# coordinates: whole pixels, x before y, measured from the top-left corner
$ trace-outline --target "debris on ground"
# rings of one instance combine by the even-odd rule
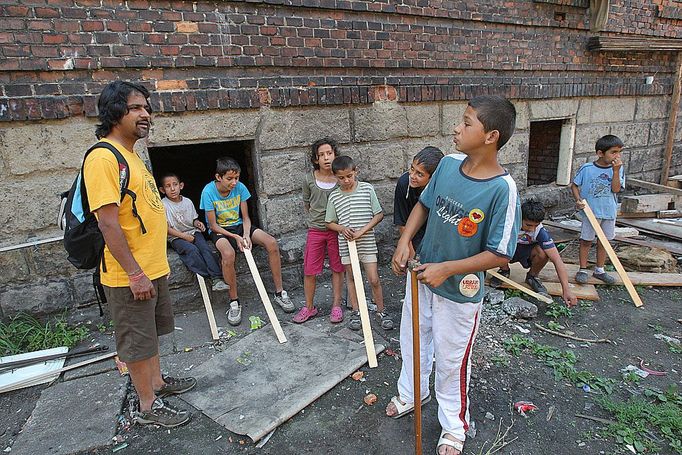
[[[502,306],[504,311],[511,316],[516,318],[531,319],[537,317],[538,309],[536,305],[519,297],[512,297],[503,301]]]
[[[514,408],[518,413],[524,417],[527,417],[526,413],[529,412],[537,411],[539,409],[536,405],[529,401],[519,401],[515,403],[514,404]]]
[[[377,399],[377,397],[375,394],[371,393],[367,395],[366,395],[363,400],[368,406],[371,406],[376,403]]]
[[[362,380],[364,376],[364,372],[360,371],[356,371],[351,375],[352,379],[356,381],[360,381]]]

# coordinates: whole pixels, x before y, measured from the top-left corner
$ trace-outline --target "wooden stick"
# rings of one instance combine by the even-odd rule
[[[554,331],[543,326],[537,323],[534,323],[534,326],[544,332],[557,336],[582,342],[595,343],[611,343],[611,341],[607,339],[588,339],[577,337],[560,332]]]
[[[510,285],[516,289],[521,291],[540,301],[547,303],[552,303],[553,301],[551,298],[540,294],[533,291],[500,274],[493,270],[487,270],[487,273],[492,276]]]
[[[103,355],[61,368],[61,369],[56,370],[39,374],[25,379],[13,384],[1,387],[0,388],[0,393],[3,393],[21,388],[32,382],[52,377],[56,375],[58,377],[61,373],[84,366],[89,364],[98,362],[115,356],[118,352],[114,351]]]
[[[288,342],[283,332],[273,307],[264,286],[250,249],[244,248],[243,252],[245,256],[253,278],[264,306],[269,319],[274,329],[279,342],[282,343]]]
[[[356,243],[353,239],[347,242],[348,244],[355,289],[358,302],[358,307],[360,314],[365,345],[370,368],[374,368],[378,366],[371,327],[364,289],[364,285],[362,277]]]
[[[633,178],[628,178],[626,182],[628,186],[633,186],[647,189],[664,193],[675,195],[682,196],[682,189],[674,188],[665,185],[647,182],[645,181]]]
[[[668,126],[666,136],[666,140],[664,152],[664,159],[660,182],[661,185],[665,185],[668,179],[676,133],[679,105],[680,104],[682,80],[682,52],[677,52],[677,62],[670,111],[668,118]]]
[[[198,274],[196,274],[205,307],[207,314],[211,332],[212,338],[215,341],[219,340],[219,336],[215,319],[206,285],[204,278]]]
[[[582,200],[585,206],[583,210],[606,251],[612,263],[622,280],[636,307],[641,307],[643,303],[632,283],[605,235],[592,210],[586,200]]]
[[[419,308],[419,300],[417,272],[410,268],[411,290],[412,329],[413,359],[413,390],[415,441],[415,455],[422,455],[422,434],[421,399],[421,385],[420,366],[421,358],[420,347]]]

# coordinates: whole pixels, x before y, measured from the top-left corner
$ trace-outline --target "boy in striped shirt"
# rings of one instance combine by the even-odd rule
[[[393,329],[393,322],[385,310],[384,306],[382,289],[378,274],[377,257],[378,251],[373,228],[383,219],[383,212],[372,185],[365,182],[358,182],[356,178],[357,172],[355,164],[349,156],[337,156],[332,163],[332,170],[340,185],[329,196],[325,218],[326,228],[339,233],[339,249],[341,261],[346,271],[348,292],[353,310],[348,327],[353,330],[359,330],[361,326],[358,304],[350,262],[350,257],[347,240],[355,240],[358,252],[359,259],[362,264],[370,284],[374,301],[377,306],[377,316],[383,329],[388,330]]]

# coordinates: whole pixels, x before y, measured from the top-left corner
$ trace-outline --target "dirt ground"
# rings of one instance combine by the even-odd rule
[[[525,349],[516,357],[505,350],[504,343],[515,335],[531,339],[543,345],[574,352],[577,357],[576,368],[613,381],[612,398],[626,400],[647,388],[664,389],[672,383],[682,387],[682,354],[671,352],[665,341],[655,338],[656,333],[682,339],[682,288],[638,289],[645,305],[635,309],[624,287],[599,287],[601,301],[578,306],[570,316],[548,317],[542,304],[537,318],[529,322],[505,318],[500,305],[486,304],[474,353],[470,412],[475,425],[466,442],[464,454],[608,454],[631,453],[623,444],[600,436],[607,425],[575,416],[579,414],[614,420],[613,415],[601,408],[597,400],[605,395],[593,386],[590,391],[565,379],[556,379],[552,368]],[[115,453],[124,455],[131,453],[224,454],[237,453],[292,454],[320,453],[357,454],[413,454],[413,416],[396,420],[384,417],[384,409],[394,392],[400,369],[400,357],[381,354],[377,369],[362,368],[366,381],[360,382],[347,378],[315,402],[278,428],[263,448],[256,448],[248,438],[231,433],[195,410],[191,424],[172,430],[133,426],[120,434],[126,446]],[[29,415],[39,395],[40,387],[0,395],[0,451],[9,446]],[[440,430],[437,418],[437,402],[433,400],[423,408],[423,435],[424,453],[433,453]],[[397,320],[404,286],[402,278],[394,277],[386,267],[382,267],[382,280],[388,308]],[[579,338],[607,338],[612,343],[584,343],[541,332],[533,324],[548,325],[551,318]],[[620,370],[629,365],[639,365],[642,358],[649,368],[666,372],[666,376],[650,376],[637,382],[625,380]],[[512,409],[513,402],[532,401],[539,409],[524,418]],[[381,333],[394,351],[399,351],[398,329]],[[365,405],[362,398],[369,393],[377,394],[378,402],[372,406]],[[676,453],[661,438],[659,454]],[[105,454],[112,453],[113,444],[88,453]],[[189,407],[179,397],[168,399],[182,407]],[[291,292],[297,302],[303,299],[301,289]],[[506,445],[495,452],[495,442]],[[508,429],[502,441],[497,435]]]

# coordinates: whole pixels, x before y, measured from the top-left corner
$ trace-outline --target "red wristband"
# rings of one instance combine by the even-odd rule
[[[145,274],[141,269],[139,272],[133,275],[129,275],[129,280],[135,282],[141,280],[145,275]]]

